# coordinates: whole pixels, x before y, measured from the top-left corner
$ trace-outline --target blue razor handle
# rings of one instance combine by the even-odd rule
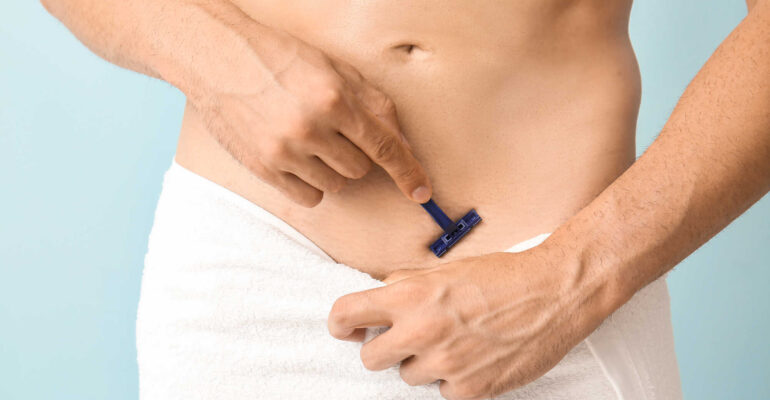
[[[432,199],[427,202],[420,205],[428,212],[435,221],[445,232],[429,247],[437,257],[441,257],[476,225],[481,221],[481,218],[473,208],[455,224]]]

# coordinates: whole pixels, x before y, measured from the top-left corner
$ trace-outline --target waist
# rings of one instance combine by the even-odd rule
[[[326,193],[321,203],[311,210],[296,205],[251,174],[225,151],[188,109],[177,154],[179,163],[196,173],[218,183],[279,217],[307,237],[335,260],[380,278],[399,268],[426,268],[458,258],[505,250],[515,243],[544,232],[550,232],[594,198],[633,161],[633,132],[618,133],[620,143],[612,147],[586,149],[558,146],[549,141],[484,147],[456,161],[456,165],[443,166],[435,159],[421,157],[434,186],[434,198],[454,220],[474,207],[484,220],[440,261],[427,248],[442,232],[420,206],[404,198],[383,170],[375,168],[364,178],[352,182],[338,193]]]
[[[379,278],[402,267],[421,268],[458,258],[508,249],[514,243],[555,228],[589,202],[633,162],[635,154],[634,134],[639,100],[638,68],[630,46],[602,44],[586,54],[605,52],[603,58],[580,57],[559,62],[535,59],[509,67],[499,60],[492,63],[469,56],[463,64],[448,59],[428,58],[416,63],[399,64],[353,57],[345,59],[394,100],[402,129],[417,157],[425,168],[434,188],[434,199],[455,220],[474,207],[484,220],[440,261],[427,248],[442,232],[420,206],[404,198],[384,171],[375,167],[366,177],[352,182],[338,193],[327,193],[320,204],[310,210],[294,204],[238,164],[208,132],[193,107],[186,108],[176,160],[183,166],[227,188],[276,215],[301,232],[335,260]]]

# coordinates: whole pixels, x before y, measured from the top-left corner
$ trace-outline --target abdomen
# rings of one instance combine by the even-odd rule
[[[587,2],[524,1],[467,3],[459,1],[241,2],[245,11],[265,24],[282,29],[351,64],[395,101],[403,131],[432,180],[435,200],[455,219],[474,207],[485,220],[446,256],[445,260],[504,249],[535,234],[551,231],[595,196],[634,160],[634,132],[639,101],[639,72],[625,29],[629,3],[608,7]],[[428,267],[438,261],[426,247],[441,232],[423,210],[403,197],[382,170],[377,169],[337,194],[326,194],[320,205],[310,210],[295,206],[275,191],[254,179],[209,137],[191,109],[187,110],[178,156],[183,165],[230,188],[290,223],[335,259],[377,276],[398,268],[399,264]]]

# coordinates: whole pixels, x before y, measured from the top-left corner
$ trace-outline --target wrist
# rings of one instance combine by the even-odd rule
[[[628,301],[640,287],[624,271],[626,266],[623,259],[608,246],[609,240],[602,240],[597,229],[589,229],[592,221],[584,219],[578,214],[551,234],[543,244],[548,252],[560,255],[560,264],[563,290],[573,293],[582,302],[590,305],[597,318],[604,319]]]

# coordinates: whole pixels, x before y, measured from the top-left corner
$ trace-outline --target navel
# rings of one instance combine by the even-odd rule
[[[396,50],[404,52],[407,54],[412,54],[412,53],[415,49],[419,49],[418,45],[411,43],[407,43],[405,44],[401,44],[393,47],[394,50]]]
[[[417,43],[411,42],[404,42],[391,46],[391,50],[403,55],[411,57],[424,57],[432,53],[431,51],[423,46]]]

